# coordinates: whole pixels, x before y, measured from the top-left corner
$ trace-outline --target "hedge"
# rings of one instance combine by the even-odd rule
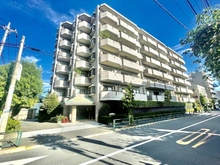
[[[185,106],[185,103],[181,102],[172,102],[168,103],[163,101],[134,101],[134,108],[147,108],[162,107],[174,107]]]

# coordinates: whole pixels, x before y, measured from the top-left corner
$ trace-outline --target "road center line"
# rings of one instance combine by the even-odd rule
[[[128,147],[125,148],[111,153],[100,157],[89,161],[85,162],[79,165],[87,165],[98,161],[112,156],[128,150],[142,145],[153,141],[156,140],[158,140],[162,138],[170,135],[174,133],[175,132],[171,132],[166,134],[165,134],[158,137],[153,138],[149,140],[136,144],[132,146]],[[216,116],[215,116],[211,118],[204,120],[194,124],[187,126],[177,130],[177,131],[181,131],[188,128],[195,126],[208,121],[216,118],[220,116],[218,115]]]

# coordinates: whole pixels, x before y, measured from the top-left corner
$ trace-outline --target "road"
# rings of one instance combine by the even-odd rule
[[[4,155],[0,155],[0,165],[5,164],[21,164],[42,165],[53,164],[60,165],[64,164],[77,165],[85,165],[89,164],[98,165],[152,165],[199,165],[206,165],[210,164],[215,165],[220,165],[220,113],[218,112],[211,113],[200,115],[184,117],[169,121],[158,123],[152,125],[144,126],[108,133],[102,135],[94,136],[73,141],[68,139],[59,139],[59,136],[56,141],[49,144],[45,144],[38,148],[22,152]],[[49,139],[52,135],[49,137],[44,137]],[[43,144],[40,141],[39,144]]]

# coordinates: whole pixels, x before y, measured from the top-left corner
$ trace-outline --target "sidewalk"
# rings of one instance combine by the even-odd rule
[[[5,154],[24,151],[30,149],[37,148],[43,145],[46,146],[52,144],[52,143],[73,141],[78,139],[87,138],[103,134],[111,133],[114,132],[111,127],[92,121],[82,121],[74,123],[60,123],[62,124],[55,123],[51,123],[47,122],[43,123],[39,123],[35,121],[21,121],[21,127],[23,132],[22,137],[21,143],[19,147],[16,147],[4,148],[0,151],[0,155]]]

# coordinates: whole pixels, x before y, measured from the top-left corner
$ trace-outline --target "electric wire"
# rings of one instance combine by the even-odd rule
[[[206,7],[203,0],[201,0],[201,2],[205,10]]]
[[[185,0],[195,15],[197,15],[197,13],[192,5],[189,0]]]
[[[190,30],[181,22],[174,16],[164,7],[156,0],[153,0],[165,11],[176,21],[183,27],[188,31]]]
[[[209,8],[210,6],[210,5],[208,1],[209,0],[205,0],[206,3]]]
[[[177,4],[176,0],[174,0],[174,1],[179,8],[185,16],[190,22],[193,26],[193,23],[182,9],[178,3]]]
[[[196,3],[196,4],[199,10],[199,11],[203,11],[202,10],[198,4],[196,0],[193,1]]]

